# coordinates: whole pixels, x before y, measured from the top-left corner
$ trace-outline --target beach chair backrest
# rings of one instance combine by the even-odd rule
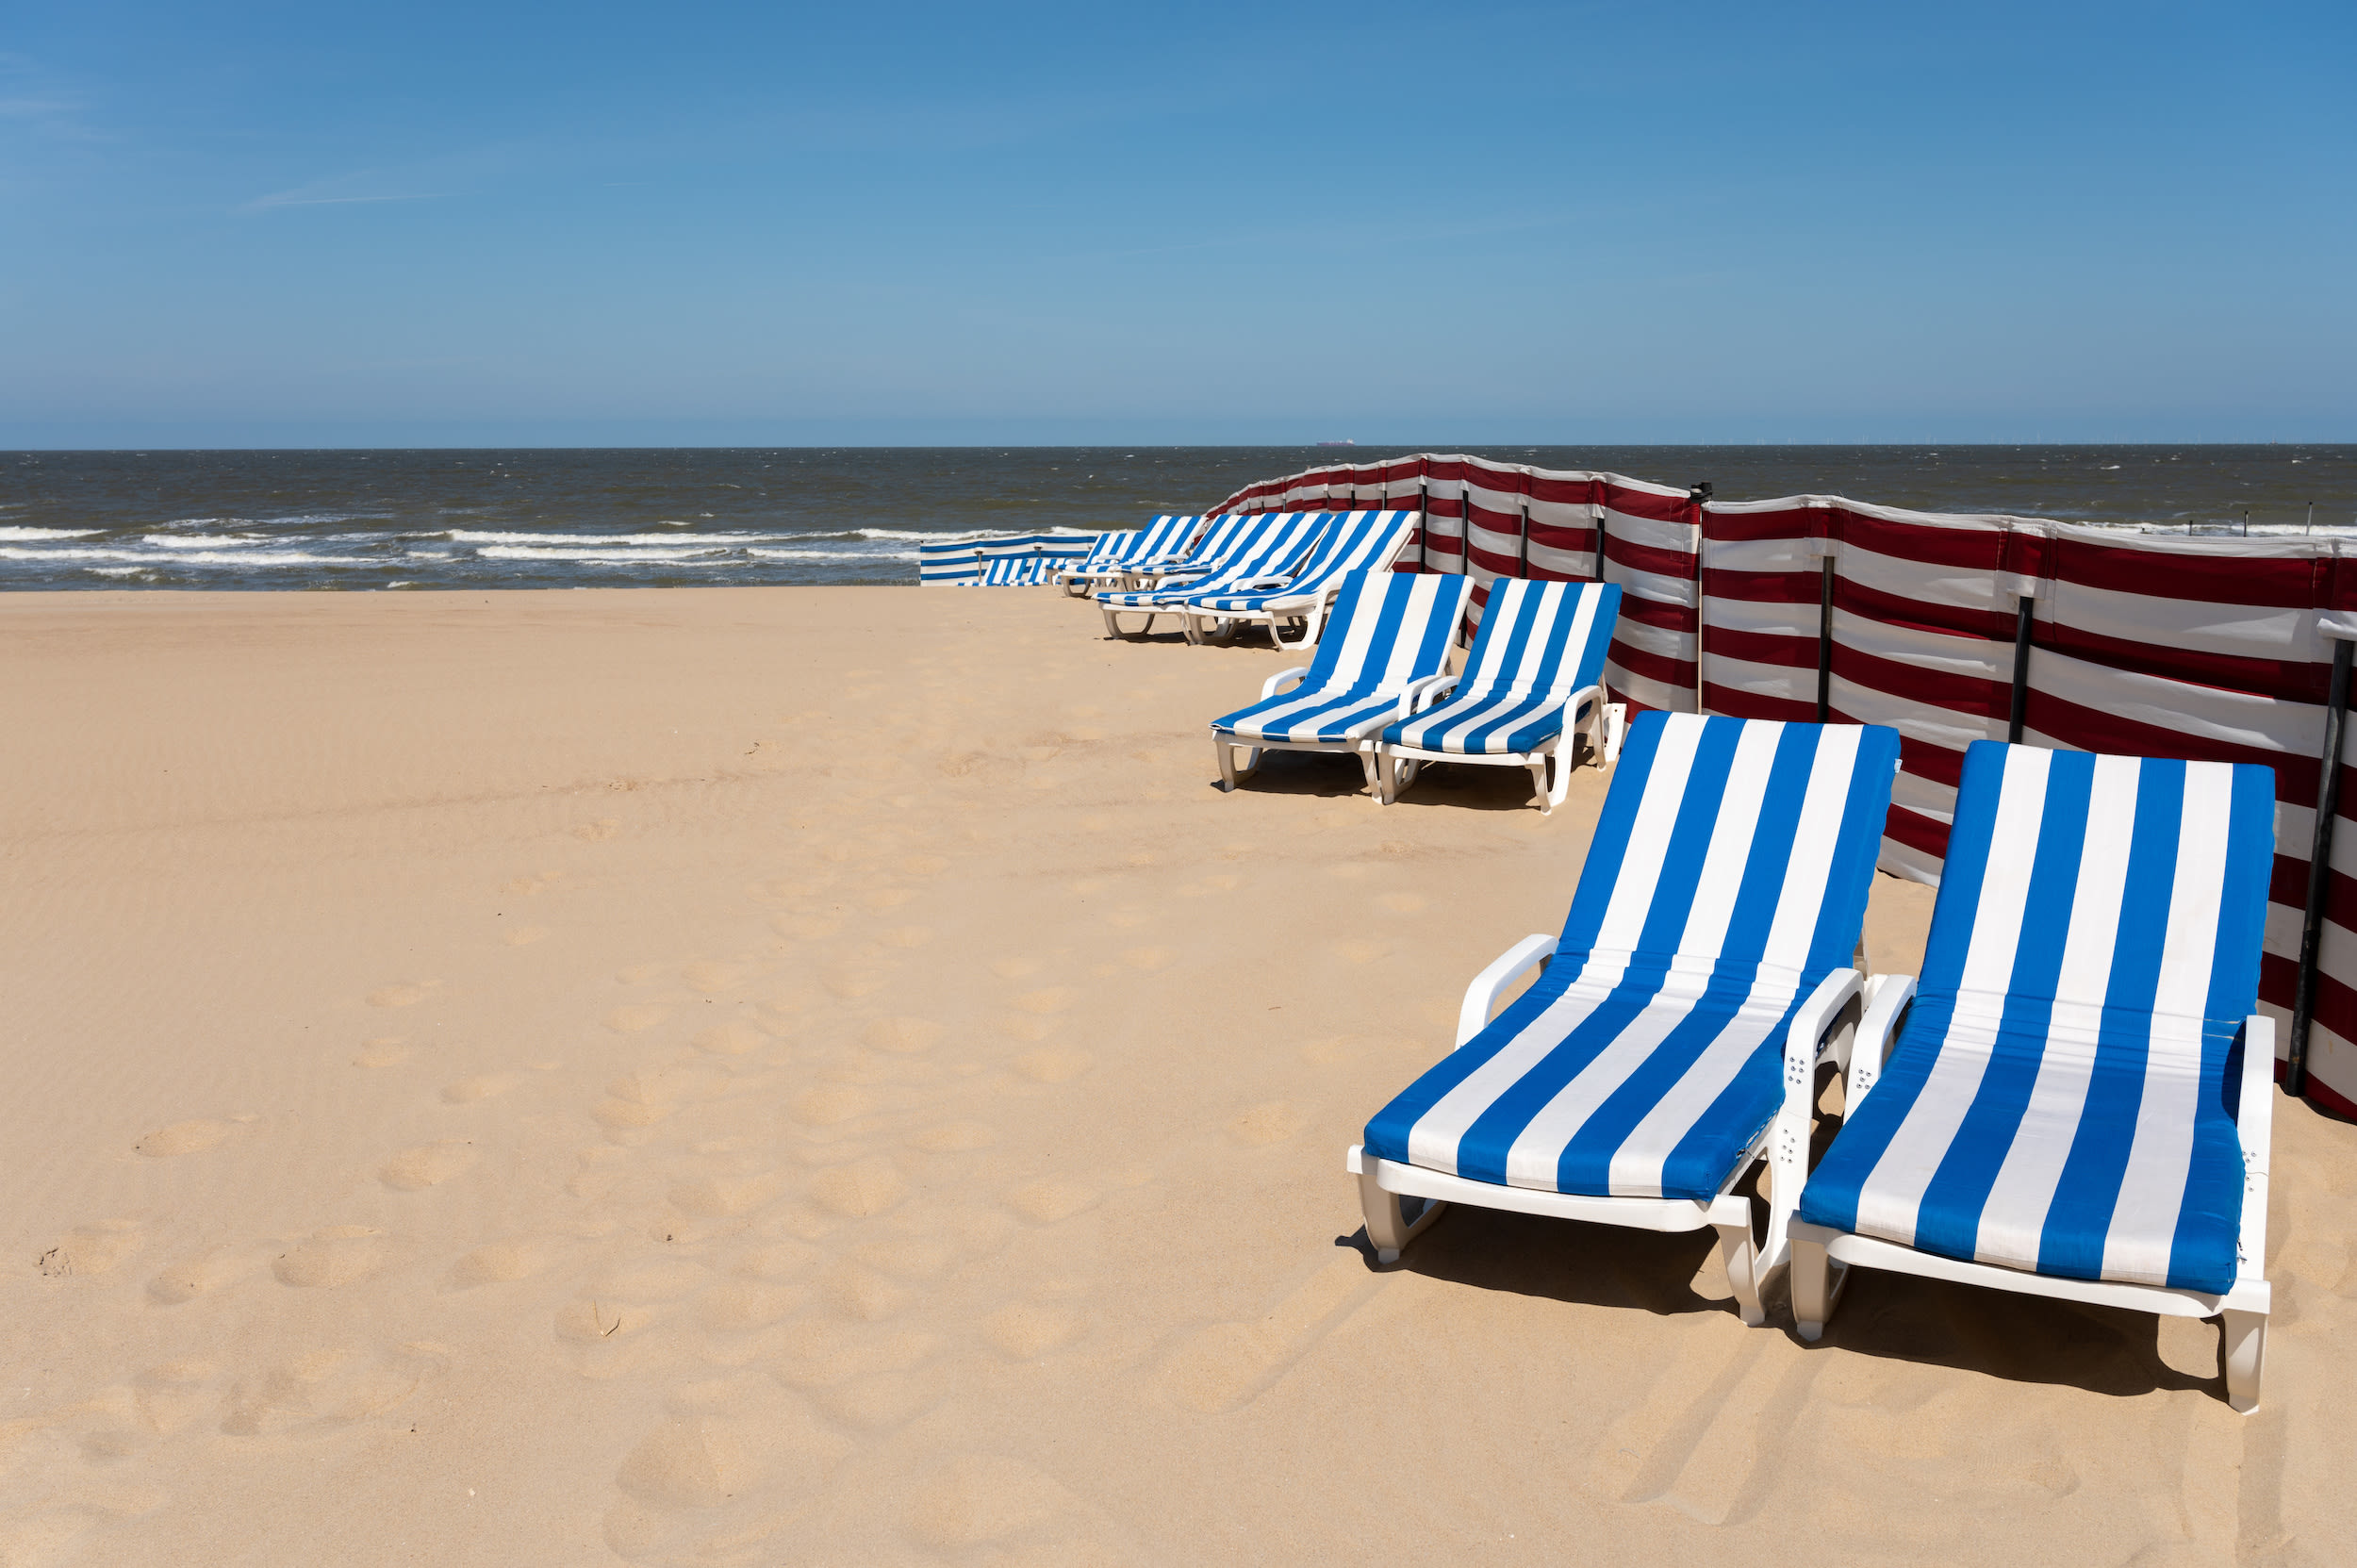
[[[1491,583],[1489,599],[1455,697],[1462,699],[1488,692],[1570,693],[1598,683],[1618,616],[1622,591],[1619,585],[1497,578]]]
[[[1189,591],[1208,593],[1221,591],[1233,585],[1286,574],[1314,545],[1327,521],[1327,514],[1315,513],[1262,514],[1247,520],[1248,525],[1228,540],[1228,554],[1212,573]],[[1209,543],[1197,558],[1210,561]]]
[[[1781,971],[1805,987],[1851,962],[1862,924],[1899,757],[1899,734],[1889,727],[1790,723],[1647,711],[1634,721],[1617,765],[1559,943],[1559,955],[1619,954],[1627,968],[1703,977]]]
[[[1983,740],[1968,748],[1917,1003],[1966,994],[2003,998],[2007,1012],[2040,1014],[2019,1021],[2044,1029],[2048,1010],[2204,1020],[2232,1032],[2255,1009],[2261,947],[2275,846],[2273,769],[2260,765],[2136,758],[2055,751]]]
[[[1143,541],[1144,530],[1108,532],[1101,535],[1087,555],[1078,565],[1066,565],[1062,569],[1083,571],[1094,571],[1104,569],[1134,553]]]
[[[1397,573],[1377,568],[1346,573],[1301,689],[1349,694],[1397,687],[1413,679],[1442,672],[1473,584],[1462,574]]]
[[[1404,511],[1359,511],[1335,514],[1316,548],[1288,590],[1304,594],[1322,591],[1347,573],[1368,569],[1382,569],[1393,564],[1411,529],[1416,513]]]
[[[1246,548],[1286,514],[1237,514],[1214,515],[1205,520],[1201,534],[1187,557],[1194,567],[1214,569],[1223,569],[1242,550]]]
[[[1198,515],[1160,515],[1142,532],[1134,548],[1116,558],[1121,562],[1141,564],[1185,553],[1201,530],[1206,520]]]

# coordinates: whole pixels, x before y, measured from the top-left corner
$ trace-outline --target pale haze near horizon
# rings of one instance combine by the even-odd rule
[[[2344,440],[2355,438],[2357,99],[2345,80],[2357,18],[2348,7],[1627,8],[1209,7],[1161,14],[1113,8],[399,8],[346,15],[295,5],[189,8],[102,3],[16,17],[0,51],[1,447],[1042,443]]]

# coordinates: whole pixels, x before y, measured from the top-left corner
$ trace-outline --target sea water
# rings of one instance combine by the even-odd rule
[[[918,542],[1000,532],[1136,527],[1159,512],[1202,512],[1244,485],[1330,463],[1366,463],[1421,449],[1553,469],[1606,470],[1678,487],[1708,481],[1726,502],[1810,493],[1937,511],[1990,512],[2204,533],[2357,533],[2357,446],[1532,447],[1389,447],[779,449],[38,452],[0,454],[0,587],[404,589],[755,584],[907,584],[915,582]]]

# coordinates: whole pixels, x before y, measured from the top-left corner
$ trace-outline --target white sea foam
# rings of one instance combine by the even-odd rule
[[[259,545],[271,542],[266,536],[200,535],[170,536],[150,534],[142,536],[142,542],[153,547],[173,550],[197,550],[212,548],[234,548]]]
[[[28,525],[0,527],[0,541],[22,542],[84,537],[102,532],[98,529],[54,529]]]
[[[498,545],[578,546],[603,548],[642,545],[675,547],[686,542],[724,547],[792,536],[762,534],[726,534],[694,535],[685,539],[675,534],[604,535],[548,532],[507,532],[452,530],[429,536],[446,537],[455,543]]]
[[[695,548],[668,550],[647,548],[622,550],[564,549],[514,545],[489,545],[477,551],[479,556],[490,559],[559,561],[596,564],[664,564],[713,566],[728,564],[726,552]]]
[[[381,564],[370,558],[328,556],[296,553],[190,551],[163,554],[143,551],[70,546],[43,549],[0,547],[0,560],[58,563],[102,561],[132,563],[143,569],[193,566],[217,566],[240,569],[266,569],[298,566],[370,567]]]
[[[120,566],[118,567],[93,567],[84,569],[91,574],[113,578],[120,578],[145,574],[153,569],[137,566]]]
[[[842,550],[750,548],[745,553],[759,559],[825,561],[845,564],[882,561],[915,561],[920,558],[918,552],[902,550]]]

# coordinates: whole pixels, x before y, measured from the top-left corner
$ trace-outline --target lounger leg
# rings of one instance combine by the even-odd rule
[[[1183,636],[1191,644],[1199,645],[1205,640],[1195,617],[1190,613],[1183,613],[1179,616]]]
[[[1223,736],[1214,734],[1212,740],[1220,780],[1220,786],[1224,792],[1233,792],[1238,783],[1231,743]]]
[[[1394,800],[1397,788],[1396,774],[1397,761],[1390,752],[1378,750],[1375,765],[1377,782],[1376,795],[1378,805],[1388,805]]]
[[[1748,1327],[1759,1327],[1766,1321],[1761,1296],[1761,1282],[1757,1273],[1758,1259],[1754,1243],[1746,1200],[1742,1223],[1717,1226],[1722,1258],[1737,1301],[1741,1322]]]
[[[1528,765],[1534,780],[1534,795],[1542,816],[1551,814],[1551,799],[1547,775],[1548,766],[1545,754],[1534,754]]]
[[[1377,759],[1373,750],[1361,750],[1358,754],[1361,762],[1366,780],[1366,789],[1380,803],[1380,786]]]
[[[1379,1264],[1396,1263],[1404,1248],[1443,1211],[1446,1205],[1432,1199],[1409,1199],[1423,1206],[1410,1219],[1404,1210],[1401,1196],[1383,1189],[1377,1180],[1381,1161],[1368,1155],[1359,1181],[1367,1233]]]
[[[1823,1243],[1794,1236],[1791,1242],[1791,1297],[1797,1330],[1804,1341],[1814,1343],[1821,1338],[1847,1282],[1848,1267],[1832,1260]]]
[[[2230,1310],[2222,1313],[2221,1345],[2229,1403],[2237,1412],[2250,1413],[2260,1404],[2267,1319],[2266,1313]]]

